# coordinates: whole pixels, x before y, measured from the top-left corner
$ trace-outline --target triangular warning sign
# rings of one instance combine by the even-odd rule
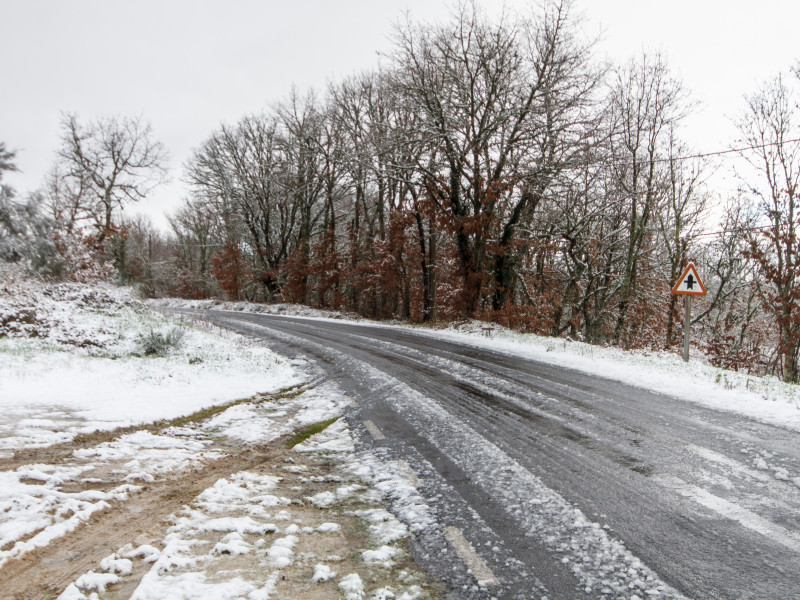
[[[702,296],[706,295],[706,288],[701,280],[693,263],[689,263],[676,284],[672,289],[672,293],[680,295],[689,295]]]

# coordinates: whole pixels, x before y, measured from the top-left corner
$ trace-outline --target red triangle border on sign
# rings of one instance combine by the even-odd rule
[[[678,295],[701,296],[706,296],[707,291],[701,279],[698,274],[697,270],[693,263],[690,261],[672,289],[672,293]],[[678,290],[679,287],[684,280],[692,272],[701,290],[697,291]]]

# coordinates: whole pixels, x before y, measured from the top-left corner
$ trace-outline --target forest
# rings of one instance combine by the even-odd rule
[[[796,67],[745,93],[731,146],[707,155],[681,141],[682,124],[695,108],[692,96],[660,53],[644,54],[622,65],[601,60],[569,2],[552,1],[527,14],[488,19],[477,4],[464,4],[442,23],[400,22],[375,68],[305,93],[293,90],[261,111],[221,125],[185,160],[181,177],[189,190],[165,231],[123,209],[143,198],[166,177],[166,151],[144,117],[115,116],[87,120],[65,112],[53,168],[39,190],[21,194],[2,181],[3,173],[16,169],[15,152],[0,141],[0,260],[41,278],[77,281],[106,279],[137,286],[147,295],[293,303],[354,313],[371,318],[435,323],[478,318],[522,331],[629,348],[682,351],[683,301],[670,291],[689,260],[697,265],[709,294],[694,302],[692,325],[695,347],[715,365],[798,381],[800,341],[800,251],[798,245],[800,162]],[[720,193],[707,183],[719,160],[731,154],[747,161],[738,193]]]

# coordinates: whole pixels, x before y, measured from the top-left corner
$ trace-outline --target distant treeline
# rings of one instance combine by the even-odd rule
[[[149,295],[290,302],[351,311],[370,317],[420,321],[480,318],[525,331],[629,347],[672,348],[682,335],[681,301],[669,292],[688,260],[695,261],[708,289],[707,297],[695,303],[694,322],[698,343],[716,365],[769,373],[797,382],[800,316],[796,278],[799,269],[797,187],[800,176],[800,146],[793,74],[765,83],[746,100],[737,124],[741,136],[730,144],[753,168],[739,195],[722,199],[705,185],[715,157],[699,155],[680,140],[681,123],[694,106],[690,96],[660,55],[645,55],[624,65],[602,65],[567,3],[551,2],[535,13],[492,20],[470,3],[444,24],[400,24],[379,68],[330,85],[324,92],[292,93],[285,101],[214,131],[184,164],[190,195],[171,217],[172,233],[159,233],[144,219],[122,219],[120,207],[144,194],[163,169],[163,151],[140,121],[113,119],[82,128],[75,115],[66,115],[59,163],[42,191],[26,200],[35,214],[38,205],[65,248],[67,239],[88,239],[123,281],[139,283]],[[91,168],[99,159],[88,151],[113,130],[140,142],[139,166],[97,178]],[[67,263],[61,277],[76,270]]]

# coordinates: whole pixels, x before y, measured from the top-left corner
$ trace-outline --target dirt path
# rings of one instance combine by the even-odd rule
[[[265,463],[280,462],[287,453],[285,439],[281,438],[267,445],[250,447],[175,477],[166,478],[146,485],[143,490],[126,501],[113,503],[111,509],[104,510],[69,534],[6,564],[0,571],[0,588],[7,600],[47,600],[58,596],[72,581],[93,568],[103,559],[127,543],[143,544],[157,543],[163,536],[170,516],[192,501],[197,495],[220,479]]]
[[[290,450],[288,444],[299,433],[319,432],[311,441],[328,436],[335,442],[351,439],[343,423],[325,430],[335,419],[309,425],[309,414],[318,414],[313,388],[303,387],[269,397],[260,397],[174,424],[150,425],[92,436],[48,448],[26,450],[0,462],[0,472],[29,492],[23,503],[55,496],[59,503],[47,509],[56,527],[79,508],[124,489],[124,495],[93,511],[70,533],[56,535],[41,547],[16,551],[41,533],[41,528],[0,547],[7,556],[0,569],[0,594],[3,600],[50,600],[71,589],[70,599],[127,600],[136,594],[149,598],[168,597],[338,599],[354,581],[374,597],[425,600],[438,597],[441,589],[421,572],[409,554],[407,528],[384,510],[380,494],[368,483],[351,450]],[[233,433],[254,425],[270,442],[242,442]],[[173,594],[170,585],[180,588],[188,581],[205,592],[199,596],[183,591]],[[128,565],[122,573],[101,565],[111,556]],[[136,549],[147,547],[167,561],[166,569],[154,557],[136,555]],[[185,548],[171,555],[170,544],[180,536]],[[219,490],[227,491],[216,504],[207,500]],[[236,586],[249,592],[226,595]],[[169,564],[170,555],[178,557],[176,564]],[[226,594],[217,596],[215,585]],[[110,581],[97,586],[98,578]]]

